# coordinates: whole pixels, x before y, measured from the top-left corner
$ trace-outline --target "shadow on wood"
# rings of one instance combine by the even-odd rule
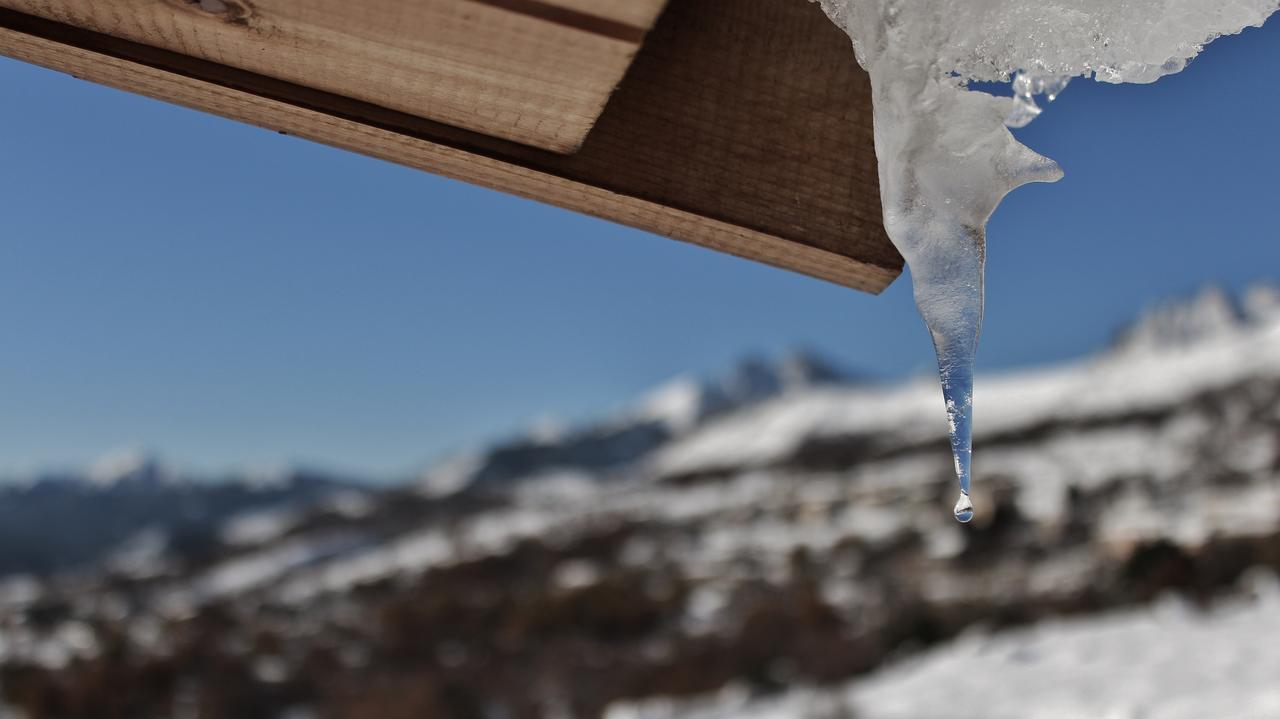
[[[867,76],[855,64],[848,41],[809,0],[671,0],[577,154],[562,155],[437,122],[386,107],[13,10],[0,10],[0,53],[87,79],[406,165],[550,203],[863,290],[879,292],[901,272],[902,261],[885,236],[881,220]],[[39,0],[44,7],[64,0]],[[125,0],[97,0],[105,5]]]

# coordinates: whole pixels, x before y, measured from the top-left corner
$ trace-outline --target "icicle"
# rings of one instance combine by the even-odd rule
[[[955,507],[955,518],[967,522],[973,515],[970,491],[974,362],[982,322],[986,227],[988,218],[1007,192],[1027,182],[1055,182],[1062,174],[1055,163],[1018,143],[1005,126],[1022,127],[1042,112],[1034,96],[1057,97],[1071,76],[1091,75],[1108,82],[1149,82],[1182,69],[1201,49],[1205,39],[1236,32],[1249,25],[1259,25],[1280,7],[1280,0],[976,0],[960,6],[947,0],[819,0],[830,17],[852,37],[857,60],[871,75],[876,145],[886,231],[911,268],[916,302],[934,341],[961,497]],[[967,82],[1008,80],[1014,74],[1014,98],[1000,98],[967,89]]]

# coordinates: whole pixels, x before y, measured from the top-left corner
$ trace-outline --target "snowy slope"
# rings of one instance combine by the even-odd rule
[[[938,557],[961,553],[965,539],[931,494],[949,477],[936,388],[930,379],[882,388],[797,382],[761,404],[753,401],[658,442],[653,450],[609,469],[628,481],[601,483],[595,452],[580,451],[585,436],[599,427],[540,441],[561,464],[534,464],[528,476],[510,470],[508,501],[485,512],[387,537],[314,534],[314,546],[249,545],[184,594],[184,602],[210,596],[204,588],[233,586],[236,591],[263,590],[292,605],[368,583],[503,553],[525,540],[588,532],[593,527],[645,521],[702,528],[697,540],[682,545],[680,562],[693,576],[714,575],[726,563],[745,556],[781,572],[795,548],[826,552],[853,538],[875,545],[918,533]],[[1257,422],[1257,411],[1280,420],[1265,398],[1248,389],[1225,392],[1246,382],[1280,379],[1280,325],[1273,316],[1217,311],[1223,295],[1210,289],[1190,303],[1155,309],[1128,336],[1170,336],[1142,329],[1147,322],[1167,327],[1169,314],[1198,318],[1171,342],[1125,342],[1113,352],[1077,364],[991,377],[984,384],[976,472],[980,525],[991,520],[995,490],[1011,494],[1017,515],[1054,537],[1086,511],[1095,542],[1118,547],[1164,538],[1195,547],[1213,537],[1263,535],[1280,524],[1280,486],[1273,469],[1280,460],[1280,435]],[[769,513],[795,505],[840,506],[820,520],[799,524]],[[1216,390],[1231,416],[1222,417],[1187,400]],[[1237,473],[1256,479],[1215,486],[1202,480]],[[725,477],[712,484],[667,481],[705,473]],[[499,448],[478,465],[494,471],[509,450]],[[1054,585],[1052,562],[1043,566],[1049,591]],[[1089,507],[1073,504],[1073,497],[1095,497]],[[664,411],[688,403],[657,402]],[[766,514],[755,521],[741,520],[754,511]],[[634,426],[618,419],[599,426]],[[964,593],[963,582],[944,591]],[[306,557],[306,561],[275,561],[284,557]],[[629,409],[622,419],[645,416]],[[468,477],[485,476],[472,465]]]
[[[1280,635],[1280,585],[1275,576],[1258,576],[1261,591],[1254,597],[1224,603],[1205,613],[1175,599],[1145,609],[1112,613],[1086,619],[1048,621],[1026,629],[992,635],[974,631],[939,649],[836,689],[795,689],[775,696],[754,696],[740,685],[698,700],[652,699],[644,702],[615,704],[604,719],[974,719],[1199,719],[1228,716],[1237,719],[1271,719],[1280,715],[1280,656],[1270,640]]]
[[[1241,317],[1219,290],[1208,289],[1192,302],[1160,308],[1129,330],[1116,350],[1090,360],[1049,368],[982,376],[976,383],[975,465],[982,464],[982,443],[1045,423],[1089,422],[1171,408],[1195,396],[1253,378],[1280,377],[1280,319],[1271,308],[1274,291],[1260,287],[1250,293],[1254,313]],[[656,459],[655,470],[664,475],[688,475],[747,466],[782,464],[811,440],[872,439],[887,447],[908,447],[946,437],[942,400],[933,378],[894,387],[837,389],[792,394],[714,424],[666,447]]]

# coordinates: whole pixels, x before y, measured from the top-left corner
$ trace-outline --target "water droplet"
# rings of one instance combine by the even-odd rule
[[[969,494],[962,492],[954,508],[954,516],[959,522],[964,523],[970,522],[974,515],[974,509]]]

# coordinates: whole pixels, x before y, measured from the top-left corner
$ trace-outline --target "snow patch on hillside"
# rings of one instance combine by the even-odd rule
[[[1062,619],[995,635],[974,631],[947,645],[836,689],[803,688],[768,697],[754,697],[744,687],[732,686],[715,695],[693,700],[659,699],[611,706],[605,719],[867,719],[1195,719],[1226,715],[1238,719],[1269,719],[1280,715],[1280,657],[1269,640],[1280,635],[1280,583],[1274,575],[1256,574],[1250,577],[1252,599],[1239,599],[1204,613],[1174,598],[1140,610],[1111,613],[1085,619]]]

